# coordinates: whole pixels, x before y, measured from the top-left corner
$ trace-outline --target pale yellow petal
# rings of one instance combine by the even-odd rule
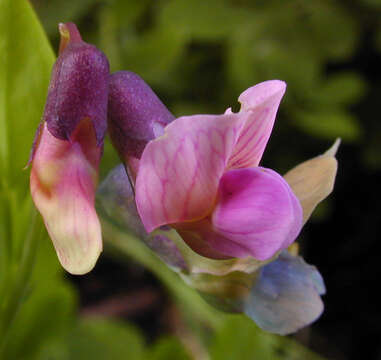
[[[300,164],[285,174],[284,177],[301,203],[303,210],[303,219],[304,223],[308,220],[316,206],[332,192],[337,171],[337,161],[335,157],[338,147],[340,143],[340,139],[337,139],[331,148],[323,154]]]

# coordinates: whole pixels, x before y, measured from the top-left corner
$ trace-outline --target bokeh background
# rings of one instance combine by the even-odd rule
[[[46,235],[42,235],[31,283],[11,327],[6,346],[0,355],[5,359],[208,359],[320,359],[305,347],[327,359],[381,359],[381,299],[377,292],[380,282],[380,254],[378,246],[381,224],[380,202],[381,198],[381,118],[379,112],[381,100],[381,0],[290,0],[30,0],[54,49],[58,48],[57,22],[73,21],[77,24],[85,41],[95,44],[109,57],[112,71],[125,69],[139,73],[175,115],[224,112],[227,107],[238,109],[237,97],[249,86],[268,79],[282,79],[288,83],[286,95],[281,105],[275,128],[264,156],[263,165],[283,173],[300,162],[324,152],[338,136],[343,140],[338,153],[339,168],[334,193],[318,207],[299,239],[302,254],[308,262],[317,266],[326,281],[325,312],[318,322],[289,339],[267,336],[242,317],[222,317],[213,312],[189,290],[168,291],[168,283],[176,280],[148,259],[149,255],[134,255],[134,250],[123,251],[110,245],[91,274],[80,277],[67,276],[60,270]],[[119,161],[110,146],[106,146],[102,169],[102,177]],[[187,302],[194,302],[194,310],[186,306]],[[29,141],[33,135],[25,135],[25,141]],[[94,315],[103,317],[94,321]],[[17,260],[13,272],[17,273]]]

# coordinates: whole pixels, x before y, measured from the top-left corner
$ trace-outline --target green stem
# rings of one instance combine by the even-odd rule
[[[176,300],[186,308],[188,313],[191,313],[193,317],[198,318],[209,326],[215,329],[219,327],[223,318],[221,314],[210,306],[201,298],[197,292],[184,283],[182,279],[173,271],[166,266],[155,254],[151,252],[145,244],[141,240],[129,233],[127,234],[114,225],[105,220],[102,220],[102,226],[104,237],[110,244],[119,251],[135,259],[150,270],[165,284],[168,289],[174,296]]]

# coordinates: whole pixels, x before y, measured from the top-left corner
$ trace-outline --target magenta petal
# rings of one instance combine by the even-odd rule
[[[166,127],[164,135],[150,142],[145,148],[140,161],[139,170],[136,182],[136,199],[137,207],[143,223],[148,232],[162,225],[200,219],[206,216],[212,211],[217,193],[219,181],[223,174],[245,119],[241,115],[235,114],[228,115],[198,115],[178,118]]]
[[[259,167],[253,168],[232,170],[224,174],[220,181],[218,202],[212,216],[212,223],[216,231],[226,239],[230,239],[231,245],[228,241],[213,242],[212,246],[221,253],[235,257],[244,257],[250,255],[259,260],[265,260],[271,257],[278,251],[286,247],[295,240],[302,226],[302,210],[299,202],[289,186],[283,178],[272,170]]]
[[[256,167],[259,163],[273,128],[275,117],[281,100],[286,90],[286,85],[283,81],[275,80],[271,80],[256,85],[243,92],[238,99],[241,104],[240,114],[244,113],[247,117],[246,123],[241,132],[233,154],[230,158],[228,168],[232,169],[239,168]]]

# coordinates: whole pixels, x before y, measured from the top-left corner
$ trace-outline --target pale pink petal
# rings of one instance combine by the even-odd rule
[[[138,175],[136,181],[136,199],[137,207],[143,223],[148,232],[162,225],[167,224],[200,219],[206,216],[212,211],[217,193],[219,181],[225,170],[227,163],[238,137],[239,132],[245,120],[244,116],[235,114],[227,115],[198,115],[178,118],[166,127],[164,135],[150,142],[145,148],[140,161]]]
[[[212,224],[216,232],[222,235],[224,240],[229,238],[230,242],[225,240],[218,242],[215,238],[211,239],[210,246],[223,254],[235,257],[244,257],[250,255],[259,260],[265,260],[271,257],[278,251],[288,246],[299,234],[302,224],[302,210],[299,202],[284,179],[272,170],[259,167],[253,168],[232,170],[224,174],[220,181],[218,201],[212,216]]]
[[[265,148],[272,131],[276,114],[281,100],[286,90],[286,85],[283,81],[275,80],[270,80],[256,85],[243,92],[238,99],[241,104],[240,114],[247,113],[248,117],[245,125],[241,131],[238,141],[229,162],[228,168],[231,169],[253,167],[258,165],[262,157]]]
[[[95,132],[88,127],[91,122],[84,121],[73,135],[73,142],[58,139],[52,135],[44,124],[39,142],[33,158],[30,182],[32,198],[43,218],[62,266],[69,272],[73,274],[84,274],[92,269],[102,249],[101,231],[100,224],[94,206],[95,189],[97,180],[97,168],[101,152],[101,148],[90,146],[96,144]],[[86,149],[85,144],[91,147]]]

